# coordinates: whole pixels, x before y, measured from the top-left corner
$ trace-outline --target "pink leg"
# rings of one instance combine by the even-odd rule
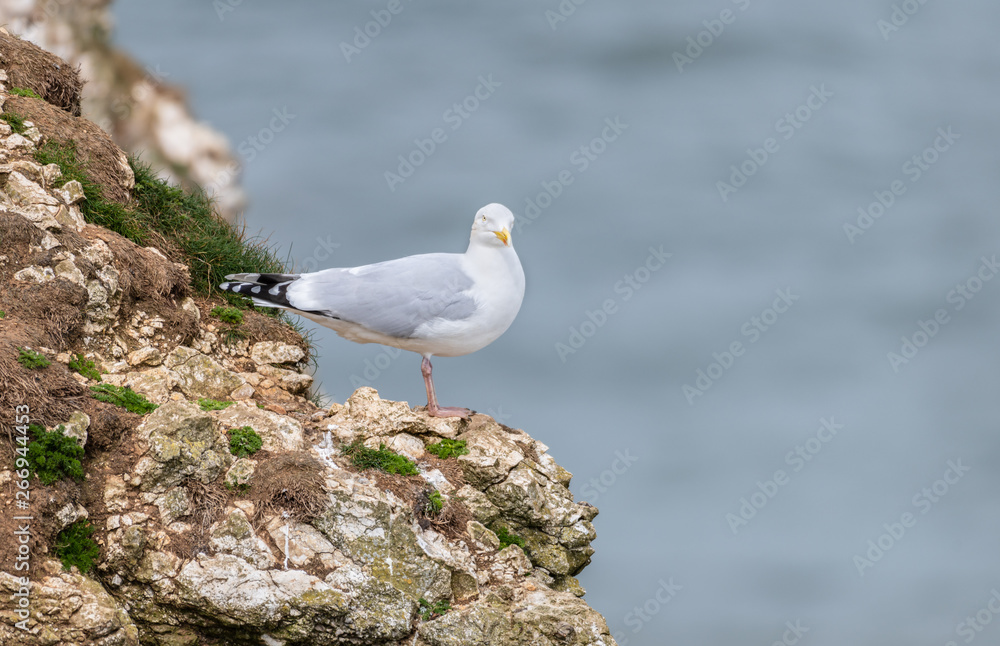
[[[470,409],[454,407],[442,407],[438,406],[437,400],[432,378],[432,366],[429,358],[425,356],[422,361],[421,366],[422,374],[424,378],[428,402],[427,407],[427,411],[430,416],[437,417],[468,417],[471,413]]]

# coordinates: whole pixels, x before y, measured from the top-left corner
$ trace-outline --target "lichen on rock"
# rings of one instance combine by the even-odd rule
[[[221,439],[215,420],[193,403],[181,401],[165,404],[149,415],[136,431],[136,441],[148,448],[135,466],[134,472],[138,479],[142,491],[162,492],[190,477],[206,484],[214,481],[233,460]]]

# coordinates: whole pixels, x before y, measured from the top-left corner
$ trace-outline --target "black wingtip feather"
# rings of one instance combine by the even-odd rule
[[[262,301],[285,307],[293,307],[288,300],[287,295],[288,288],[294,280],[278,283],[266,283],[262,280],[256,283],[237,281],[228,282],[220,284],[219,288],[224,291],[237,294]],[[273,274],[271,275],[261,275],[261,280],[266,276],[281,276]]]

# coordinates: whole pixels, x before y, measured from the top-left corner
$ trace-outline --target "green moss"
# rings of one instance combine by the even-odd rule
[[[351,457],[353,464],[362,469],[377,469],[392,474],[397,474],[406,476],[417,475],[418,471],[414,462],[405,457],[385,448],[385,444],[381,444],[378,450],[366,448],[360,439],[342,448],[342,454]]]
[[[23,88],[15,87],[10,89],[9,93],[13,95],[38,99],[41,99],[42,97],[32,90],[28,88]]]
[[[31,469],[45,485],[50,485],[66,476],[78,481],[84,479],[84,472],[80,460],[85,453],[77,438],[64,435],[65,426],[59,426],[55,431],[46,431],[43,427],[33,424],[28,427],[35,439],[28,446],[27,460]]]
[[[144,415],[155,410],[158,406],[150,402],[142,395],[133,391],[130,387],[121,387],[108,384],[101,384],[90,387],[94,397],[100,401],[113,404],[134,413]]]
[[[207,411],[222,410],[236,403],[232,401],[222,401],[203,398],[198,400],[198,404],[203,411]]]
[[[190,268],[192,285],[198,293],[220,295],[232,304],[245,308],[249,301],[237,295],[218,291],[217,287],[230,273],[281,273],[287,269],[262,240],[246,236],[246,230],[237,228],[216,215],[211,200],[202,192],[187,192],[158,178],[150,167],[133,158],[129,160],[135,175],[134,202],[128,207],[105,200],[98,185],[90,179],[73,143],[66,144],[50,141],[36,150],[35,159],[40,164],[57,163],[62,171],[63,181],[76,180],[82,184],[86,199],[81,206],[86,221],[112,230],[143,246],[153,243],[157,234],[167,240],[182,257],[171,258],[184,263]]]
[[[228,433],[230,441],[230,450],[232,454],[240,458],[252,455],[261,449],[263,444],[261,437],[249,426],[245,426],[239,428],[231,429]]]
[[[217,318],[223,322],[235,325],[239,325],[243,323],[243,314],[237,308],[217,306],[211,310],[210,315]]]
[[[100,381],[102,380],[100,372],[98,371],[94,362],[86,359],[83,355],[78,353],[69,362],[68,367],[72,370],[80,374],[89,379]]]
[[[501,526],[495,529],[495,532],[500,542],[502,550],[512,544],[518,545],[522,550],[525,549],[525,543],[522,538],[514,534],[510,533],[506,527]]]
[[[251,489],[251,483],[235,483],[226,481],[228,482],[223,483],[227,490],[231,491],[238,494],[243,494],[247,492]]]
[[[420,607],[419,613],[422,620],[427,621],[438,617],[451,610],[449,601],[445,599],[432,604],[425,599],[421,597],[418,602]]]
[[[87,521],[77,521],[67,527],[58,534],[56,543],[55,552],[67,571],[75,565],[81,573],[88,573],[93,567],[94,563],[99,557],[100,549],[96,542],[90,538],[96,529]]]
[[[431,453],[442,459],[446,459],[453,456],[465,455],[469,453],[464,440],[452,440],[446,438],[437,443],[433,443],[427,446],[426,450]]]
[[[30,370],[45,368],[51,365],[51,361],[42,354],[32,350],[24,348],[19,348],[19,353],[18,362],[24,367]]]
[[[222,342],[227,345],[231,345],[241,340],[248,338],[248,335],[243,330],[230,328],[226,330],[222,331]]]
[[[0,319],[2,319],[6,317],[6,312],[1,310],[0,311]]]
[[[0,115],[0,119],[7,123],[16,134],[23,134],[27,129],[24,116],[14,112],[5,112]]]
[[[428,502],[426,506],[425,511],[428,516],[435,516],[440,513],[443,508],[443,501],[440,492],[437,490],[433,490],[428,496]]]
[[[211,310],[210,315],[217,318],[222,322],[228,324],[228,327],[220,331],[223,343],[230,346],[236,342],[248,338],[246,332],[236,326],[243,324],[243,313],[238,309],[234,307],[228,307],[216,306]]]

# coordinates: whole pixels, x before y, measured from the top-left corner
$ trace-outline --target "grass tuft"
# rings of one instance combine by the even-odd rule
[[[149,245],[149,237],[143,221],[135,211],[116,202],[105,200],[98,184],[91,180],[86,173],[84,164],[78,160],[75,142],[64,144],[50,140],[35,150],[35,161],[42,165],[54,163],[60,167],[63,183],[73,180],[80,181],[86,199],[80,206],[85,219],[89,223],[107,228],[143,246]]]
[[[525,543],[523,539],[515,534],[510,533],[506,527],[501,526],[494,531],[500,541],[501,549],[505,548],[512,544],[517,545],[523,550],[525,549]]]
[[[91,380],[102,381],[101,374],[97,369],[94,361],[86,359],[83,355],[78,353],[69,362],[68,367],[72,370]]]
[[[265,517],[276,515],[308,522],[326,511],[330,505],[329,496],[324,491],[324,467],[318,460],[307,452],[280,452],[261,462],[254,471],[251,497],[254,503],[254,511],[252,522],[256,525],[262,524]]]
[[[135,176],[134,203],[127,207],[104,199],[99,186],[88,178],[85,165],[79,160],[75,143],[64,144],[50,140],[36,151],[35,158],[39,164],[57,163],[62,171],[63,179],[80,181],[86,197],[82,209],[86,221],[112,230],[142,246],[148,246],[159,235],[170,244],[181,257],[171,258],[189,266],[193,288],[200,294],[220,296],[237,307],[246,307],[249,301],[237,295],[218,291],[217,287],[227,274],[246,272],[255,273],[282,273],[286,268],[265,241],[247,236],[245,229],[237,228],[216,215],[210,198],[202,192],[187,192],[158,178],[150,167],[134,158],[129,160]]]
[[[232,345],[237,342],[248,338],[247,332],[237,327],[243,323],[243,313],[238,309],[234,307],[228,307],[216,306],[211,310],[210,315],[217,318],[228,326],[220,331],[222,342],[226,345]]]
[[[309,401],[313,403],[317,408],[326,409],[330,407],[331,403],[333,403],[333,398],[322,390],[322,383],[314,384],[312,389],[313,391],[308,397]]]
[[[251,488],[251,484],[247,482],[241,482],[233,483],[235,482],[226,481],[224,485],[226,489],[237,494],[242,494],[248,492]]]
[[[421,597],[418,602],[420,607],[419,612],[422,620],[427,621],[438,617],[444,614],[450,610],[450,603],[447,599],[441,600],[433,604]]]
[[[78,481],[84,479],[84,472],[80,460],[85,453],[77,438],[64,435],[65,426],[59,426],[56,430],[46,431],[43,427],[33,424],[28,427],[35,439],[28,446],[27,460],[31,469],[45,485],[50,485],[66,476]]]
[[[351,457],[353,464],[362,469],[377,469],[392,474],[397,474],[406,476],[417,475],[418,471],[414,462],[405,457],[385,448],[385,444],[381,444],[378,450],[365,447],[360,439],[342,448],[342,455]]]
[[[97,543],[90,538],[96,529],[87,520],[81,520],[70,525],[60,532],[57,537],[55,552],[67,571],[75,565],[81,573],[88,573],[93,567],[94,563],[99,557],[100,549]]]
[[[437,516],[443,508],[444,504],[439,491],[434,489],[428,496],[428,502],[425,508],[425,512],[427,516]]]
[[[230,450],[232,454],[240,458],[252,455],[262,448],[263,443],[261,438],[252,427],[248,426],[235,428],[228,431],[230,442]]]
[[[211,399],[202,398],[198,400],[199,407],[204,411],[209,411],[222,410],[236,403],[232,401],[222,401]]]
[[[228,307],[216,306],[211,310],[210,315],[217,318],[221,321],[233,325],[239,325],[243,323],[243,314],[237,309],[233,307]]]
[[[469,451],[466,447],[466,441],[462,440],[453,440],[445,438],[438,442],[427,445],[426,450],[435,455],[441,459],[446,459],[453,456],[467,455]]]
[[[243,330],[230,328],[226,330],[222,331],[222,341],[226,346],[232,345],[244,339],[248,338],[248,334]]]
[[[15,87],[10,89],[9,93],[13,95],[32,98],[41,99],[42,97],[32,90],[28,88]]]
[[[144,415],[157,409],[158,405],[151,403],[142,395],[133,391],[130,387],[121,387],[103,383],[90,387],[94,397],[100,401],[113,404],[134,413]]]
[[[6,122],[10,126],[14,133],[22,134],[27,130],[27,126],[25,124],[25,117],[19,113],[11,112],[5,112],[0,115],[0,119]]]
[[[27,348],[19,348],[19,353],[18,362],[25,368],[30,370],[46,368],[51,365],[51,361],[42,354]]]

